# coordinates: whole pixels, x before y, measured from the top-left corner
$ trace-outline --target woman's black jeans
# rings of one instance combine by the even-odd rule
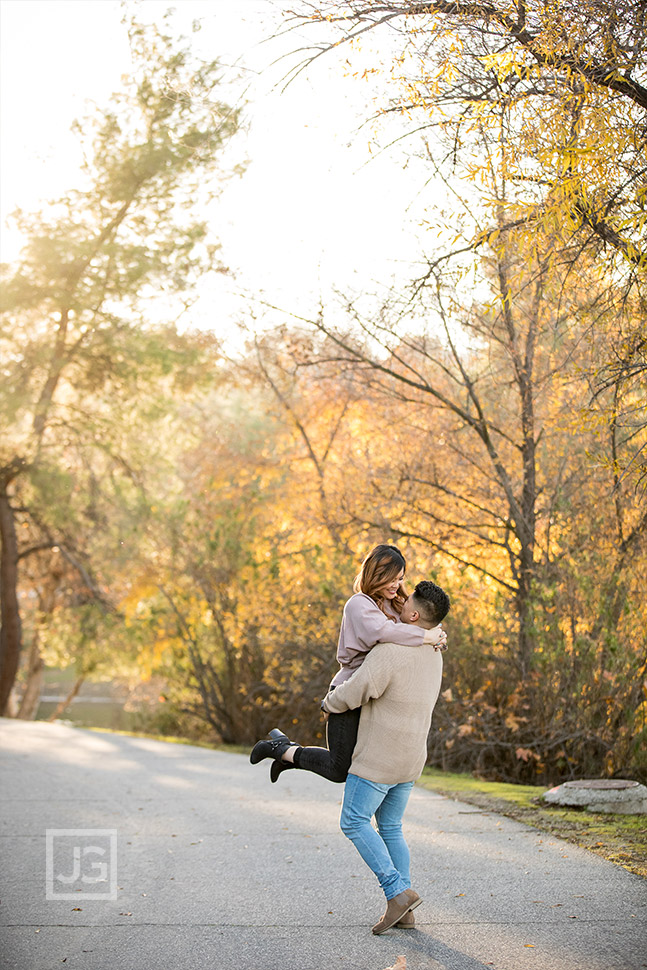
[[[300,769],[314,772],[331,781],[341,783],[345,782],[350,766],[357,738],[361,707],[338,714],[330,714],[327,724],[327,747],[304,746],[295,758],[295,766]]]

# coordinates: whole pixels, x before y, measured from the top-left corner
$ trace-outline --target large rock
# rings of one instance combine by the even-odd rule
[[[573,807],[585,808],[589,811],[628,814],[647,814],[647,787],[635,781],[618,779],[601,779],[599,780],[587,780],[571,781],[555,787],[544,793],[543,798],[548,803]]]

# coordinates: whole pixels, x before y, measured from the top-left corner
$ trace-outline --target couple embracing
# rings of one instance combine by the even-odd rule
[[[354,584],[354,593],[344,606],[337,655],[340,666],[321,705],[327,724],[327,748],[298,745],[277,728],[254,746],[249,759],[254,764],[266,758],[273,759],[270,771],[271,782],[276,782],[283,771],[291,769],[307,770],[346,785],[339,825],[376,876],[387,900],[385,913],[372,929],[377,936],[391,927],[411,928],[416,924],[412,911],[422,900],[411,887],[409,850],[402,832],[402,818],[413,784],[422,772],[427,756],[427,738],[442,676],[442,652],[446,647],[446,634],[439,625],[449,610],[448,595],[433,582],[422,581],[409,596],[402,585],[407,563],[397,547],[383,544],[376,546],[365,559]],[[374,815],[377,830],[370,823]]]

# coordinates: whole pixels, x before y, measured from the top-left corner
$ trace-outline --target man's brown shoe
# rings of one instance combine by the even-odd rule
[[[414,929],[415,927],[415,917],[413,912],[409,911],[395,924],[395,928]]]
[[[392,927],[396,923],[400,921],[405,914],[419,905],[422,901],[418,894],[411,889],[407,889],[402,892],[388,901],[386,910],[383,916],[379,922],[373,926],[372,931],[374,935],[379,935]]]

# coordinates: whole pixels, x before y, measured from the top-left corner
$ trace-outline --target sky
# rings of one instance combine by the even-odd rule
[[[401,151],[371,155],[372,126],[365,123],[374,110],[370,85],[348,76],[347,51],[321,58],[284,90],[280,81],[291,60],[272,63],[301,45],[309,35],[293,33],[269,40],[282,22],[283,2],[272,0],[178,0],[173,24],[188,35],[192,20],[200,19],[203,29],[191,41],[205,58],[219,57],[229,72],[232,97],[250,99],[245,112],[249,127],[236,149],[249,160],[245,176],[228,182],[211,214],[230,276],[203,281],[194,314],[196,325],[212,326],[245,314],[250,292],[280,306],[306,313],[333,287],[344,290],[385,286],[394,274],[408,278],[411,262],[419,256],[418,239],[410,220],[419,204],[423,177],[404,170]],[[7,216],[16,206],[28,210],[76,185],[80,160],[79,144],[69,130],[74,119],[87,113],[88,104],[105,105],[129,66],[129,51],[120,2],[110,0],[0,0],[0,149],[0,208],[3,228],[2,259],[9,262],[17,255],[20,239],[4,227]],[[155,0],[139,0],[140,19],[160,20],[170,3]],[[354,57],[351,70],[361,69],[361,57],[373,57],[371,49]]]

